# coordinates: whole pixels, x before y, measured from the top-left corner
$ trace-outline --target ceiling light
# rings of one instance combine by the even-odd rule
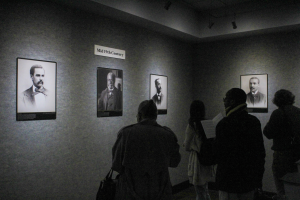
[[[235,20],[236,20],[236,13],[234,13],[234,21],[232,23],[233,29],[236,29],[237,27]]]
[[[232,23],[233,29],[236,29],[237,27],[236,22],[234,20]]]
[[[167,1],[165,4],[164,8],[166,9],[164,10],[168,10],[170,7],[172,3],[171,1]]]

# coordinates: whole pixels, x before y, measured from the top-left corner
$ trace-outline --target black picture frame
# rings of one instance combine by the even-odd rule
[[[123,71],[119,69],[116,69],[99,67],[97,69],[97,117],[109,117],[122,116],[123,114]],[[112,72],[115,77],[115,80],[113,90],[109,90],[108,87],[108,74]]]
[[[150,74],[150,99],[153,99],[157,106],[158,112],[158,114],[167,114],[168,98],[168,77],[164,75]],[[156,84],[156,80],[160,80],[161,88],[161,95],[158,95],[157,92]]]
[[[56,93],[57,81],[57,63],[53,61],[39,60],[35,59],[23,58],[18,57],[16,61],[17,63],[17,71],[16,110],[16,121],[39,120],[45,120],[56,119],[57,107]]]
[[[246,99],[248,113],[249,112],[258,113],[267,113],[268,111],[268,74],[249,74],[245,75],[241,75],[240,78],[240,83],[241,89],[243,89],[247,95],[247,101]],[[255,92],[255,94],[252,93]]]

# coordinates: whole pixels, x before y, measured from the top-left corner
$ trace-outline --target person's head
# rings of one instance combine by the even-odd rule
[[[223,100],[225,108],[232,106],[235,106],[246,102],[247,95],[246,94],[243,89],[237,88],[231,88],[226,94],[225,98]]]
[[[150,100],[146,100],[141,102],[138,108],[137,119],[138,122],[142,121],[144,119],[157,119],[157,109],[156,105],[152,99]]]
[[[162,92],[161,91],[161,80],[159,78],[155,80],[155,84],[157,92],[158,93]]]
[[[30,70],[30,76],[32,80],[34,86],[38,88],[43,88],[45,73],[45,71],[41,65],[33,65]]]
[[[249,81],[249,84],[250,92],[255,93],[259,88],[260,84],[260,80],[256,77],[251,77]]]
[[[195,100],[191,103],[190,108],[190,114],[189,123],[193,128],[193,123],[198,122],[199,122],[204,119],[205,115],[205,107],[203,102],[199,100]]]
[[[107,76],[107,87],[110,91],[111,90],[114,88],[115,80],[115,74],[113,72],[109,72]]]
[[[276,92],[272,101],[277,107],[281,107],[287,105],[293,105],[295,102],[295,95],[291,92],[289,90],[281,89]]]

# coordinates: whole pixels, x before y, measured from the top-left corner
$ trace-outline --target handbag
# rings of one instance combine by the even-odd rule
[[[201,145],[199,154],[197,151],[197,154],[199,161],[201,165],[208,166],[215,165],[216,163],[216,157],[213,152],[213,146],[214,138],[208,138],[210,139],[205,139]]]
[[[207,138],[202,125],[200,130],[198,129],[196,123],[194,123],[195,131],[200,135],[202,139],[202,143],[200,148],[200,152],[197,152],[197,156],[199,161],[201,165],[208,166],[215,165],[216,163],[216,157],[213,152],[213,145],[215,138]]]
[[[96,200],[114,200],[115,195],[116,191],[116,187],[119,175],[117,175],[115,179],[112,179],[113,170],[111,168],[110,170],[104,179],[100,181],[100,185],[97,193]]]

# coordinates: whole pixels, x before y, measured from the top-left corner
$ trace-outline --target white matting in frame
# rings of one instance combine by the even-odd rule
[[[152,74],[150,74],[150,99],[153,99],[157,106],[158,112],[158,114],[167,114],[168,88],[168,78],[167,76]]]
[[[17,121],[32,120],[39,120],[56,119],[56,85],[57,63],[52,61],[37,60],[33,59],[21,58],[17,58]]]
[[[248,75],[241,75],[241,89],[243,89],[247,95],[247,100],[246,100],[248,112],[259,112],[263,113],[268,112],[268,74],[250,74]]]

